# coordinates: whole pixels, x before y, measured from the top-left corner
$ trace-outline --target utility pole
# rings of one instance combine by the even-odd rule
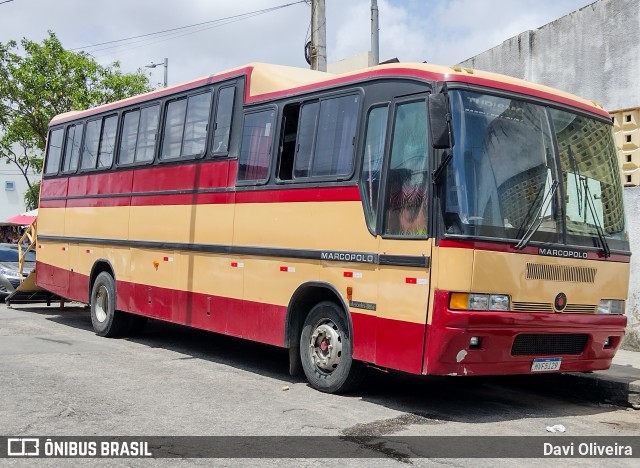
[[[378,9],[377,0],[371,0],[371,61],[370,66],[374,66],[379,64],[379,14]]]
[[[326,51],[326,27],[325,4],[325,0],[312,0],[311,37],[311,68],[314,70],[322,71],[326,72],[327,68]]]

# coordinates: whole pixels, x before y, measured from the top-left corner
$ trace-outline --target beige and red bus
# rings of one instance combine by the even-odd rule
[[[609,115],[597,104],[560,91],[495,74],[424,64],[390,64],[341,75],[263,64],[250,65],[92,109],[55,116],[50,125],[38,219],[37,284],[65,298],[90,304],[92,325],[99,336],[117,336],[139,330],[148,317],[288,348],[291,372],[302,369],[313,387],[326,392],[344,392],[358,384],[367,365],[419,374],[466,376],[607,369],[624,335],[630,254],[623,207],[621,183]]]

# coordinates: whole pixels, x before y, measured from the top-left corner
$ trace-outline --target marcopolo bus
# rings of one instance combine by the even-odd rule
[[[50,125],[38,220],[37,284],[65,298],[91,304],[91,320],[97,335],[116,336],[139,330],[149,317],[288,348],[292,373],[302,369],[313,387],[326,392],[345,392],[359,382],[366,364],[413,373],[462,376],[607,369],[624,335],[630,253],[622,201],[622,189],[609,116],[599,105],[560,91],[503,76],[466,69],[419,64],[389,64],[340,75],[262,64],[250,65],[92,109],[55,116]]]

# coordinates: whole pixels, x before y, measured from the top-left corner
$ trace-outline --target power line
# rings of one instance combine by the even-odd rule
[[[209,25],[209,27],[215,27],[219,25],[215,23],[229,24],[227,23],[221,23],[225,21],[233,22],[285,8],[302,3],[306,3],[306,0],[299,0],[299,1],[277,6],[222,18],[163,30],[129,37],[115,40],[98,43],[70,49],[71,51],[80,50],[84,50],[105,45],[120,43],[133,40],[133,39],[150,38],[153,36],[161,36],[191,28],[195,28],[199,26]],[[195,33],[209,28],[203,28],[192,32]],[[98,50],[105,50],[112,47],[108,47]]]
[[[5,1],[0,1],[0,5],[6,3],[8,3],[13,1],[15,0],[3,0]]]

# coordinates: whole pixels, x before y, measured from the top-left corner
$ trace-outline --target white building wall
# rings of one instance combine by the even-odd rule
[[[505,74],[554,87],[603,104],[606,110],[640,107],[640,87],[637,82],[640,75],[640,0],[599,0],[537,29],[524,32],[507,40],[499,45],[462,62],[461,66]]]
[[[0,161],[0,224],[8,218],[25,211],[24,196],[28,189],[28,185],[22,173],[12,164],[5,164],[4,161]],[[31,175],[30,179],[32,183],[38,181],[40,177],[35,175]],[[9,188],[13,185],[13,191]]]

